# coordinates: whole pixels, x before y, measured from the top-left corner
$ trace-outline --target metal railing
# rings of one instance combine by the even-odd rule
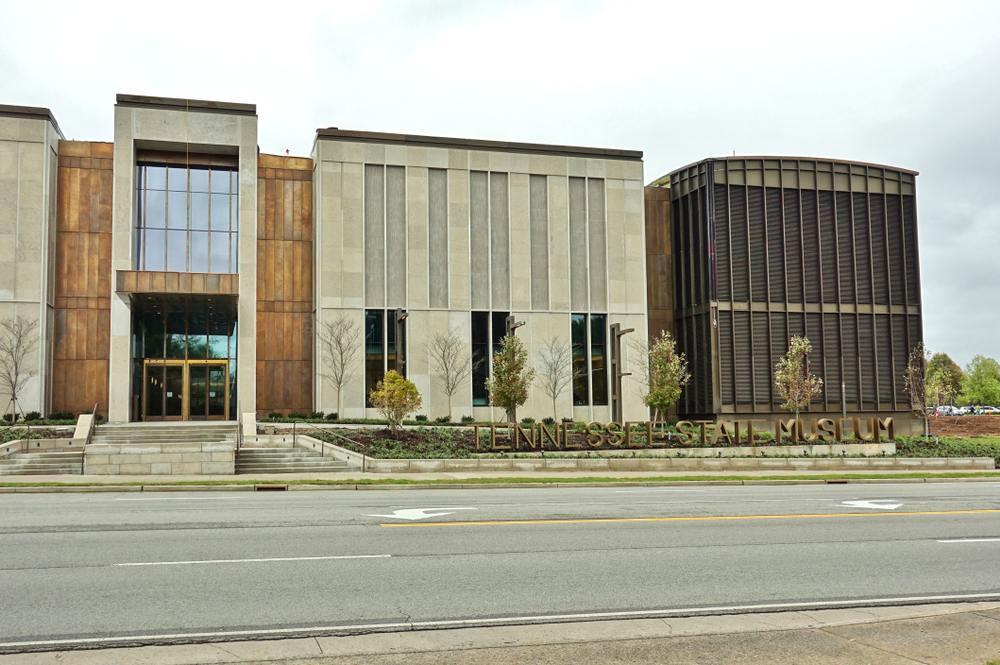
[[[86,447],[91,443],[94,430],[96,427],[96,418],[98,403],[95,403],[92,413],[92,417],[83,449],[81,452],[81,475],[85,475]]]
[[[238,400],[237,411],[237,427],[236,444],[234,452],[234,475],[239,475],[239,464],[240,452],[242,448],[243,434],[243,428],[241,403]]]
[[[340,438],[356,446],[362,450],[361,454],[362,458],[362,473],[364,473],[366,468],[366,461],[368,445],[350,439],[344,436],[332,431],[328,428],[320,428],[310,423],[293,421],[293,447],[297,445],[297,427],[299,424],[307,426],[323,434],[329,434]],[[320,438],[321,445],[320,447],[321,457],[325,457],[325,446],[328,442]]]

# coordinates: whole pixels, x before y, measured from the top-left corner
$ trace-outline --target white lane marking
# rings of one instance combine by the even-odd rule
[[[502,625],[518,625],[574,621],[619,620],[699,615],[719,615],[832,608],[886,606],[946,602],[959,602],[1000,600],[1000,594],[993,593],[966,594],[888,598],[863,598],[851,600],[699,607],[681,609],[522,616],[477,619],[387,623],[330,625],[309,627],[188,633],[167,633],[110,637],[10,642],[0,643],[0,648],[18,648],[48,646],[84,647],[88,645],[177,640],[204,639],[209,642],[249,637],[311,634],[355,634],[369,632],[388,632]]]
[[[451,508],[437,508],[407,509],[397,510],[390,514],[373,514],[368,516],[409,520],[416,520],[453,514],[454,511],[465,510],[477,510],[477,508],[471,507],[453,507]]]
[[[637,493],[660,492],[705,492],[709,490],[693,489],[650,489],[648,490],[616,490],[615,493]]]
[[[1000,542],[1000,538],[969,538],[967,539],[961,539],[939,540],[936,542],[943,543],[967,543],[990,542]]]
[[[885,500],[872,501],[864,500],[857,500],[853,501],[843,501],[842,504],[845,505],[860,508],[868,508],[886,510],[893,510],[904,504],[900,503],[890,503]]]
[[[379,554],[377,555],[351,555],[329,556],[295,557],[253,558],[243,559],[209,560],[177,561],[121,563],[113,564],[117,567],[158,566],[181,565],[236,563],[275,562],[333,560],[356,559],[391,558],[390,554]]]
[[[160,497],[138,498],[117,498],[116,501],[159,501],[182,500],[234,500],[243,499],[247,497],[236,496],[232,497]]]

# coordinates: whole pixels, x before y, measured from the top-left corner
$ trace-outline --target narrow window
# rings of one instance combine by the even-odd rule
[[[501,351],[501,341],[506,332],[506,319],[510,312],[472,312],[472,356],[473,374],[472,378],[473,400],[473,406],[489,406],[489,395],[486,389],[486,381],[490,374],[491,368],[492,356]]]
[[[489,402],[486,386],[486,380],[489,374],[489,312],[472,312],[472,390],[474,406],[487,406]]]
[[[606,341],[607,335],[606,314],[594,314],[590,316],[591,348],[592,392],[594,405],[608,405],[606,359]]]
[[[377,382],[383,379],[384,371],[384,355],[383,344],[384,310],[365,310],[365,345],[366,349],[365,362],[366,375],[365,388],[365,402],[367,407],[372,407],[370,400],[370,392],[375,389]]]
[[[573,314],[571,323],[573,378],[573,403],[578,406],[589,405],[589,392],[588,387],[589,381],[587,355],[587,316],[583,314]]]

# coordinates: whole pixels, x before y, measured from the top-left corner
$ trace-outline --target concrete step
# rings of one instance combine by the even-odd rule
[[[207,443],[220,443],[229,442],[235,444],[237,436],[237,426],[235,422],[224,421],[220,422],[200,422],[179,424],[175,423],[167,424],[152,423],[121,425],[104,425],[96,428],[90,443],[97,444],[126,445],[137,444]]]
[[[81,474],[82,450],[76,451],[52,451],[29,453],[18,453],[6,458],[0,458],[0,475],[12,475]]]
[[[57,469],[28,467],[15,470],[11,470],[0,467],[0,476],[14,476],[37,475],[81,475],[81,470],[79,466],[74,467],[61,467]]]
[[[240,474],[298,473],[337,472],[353,470],[345,461],[330,457],[321,456],[318,452],[302,448],[280,447],[259,447],[255,448],[244,448],[239,451],[237,468]]]
[[[96,436],[90,439],[90,443],[187,443],[193,441],[209,442],[210,441],[236,441],[236,436],[189,436],[118,436],[114,437],[104,436]]]

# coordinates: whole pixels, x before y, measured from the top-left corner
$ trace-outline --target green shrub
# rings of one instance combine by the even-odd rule
[[[326,419],[331,421],[335,421],[339,419],[339,413],[337,412],[332,412],[326,415]]]
[[[562,423],[570,423],[574,422],[573,418],[567,417],[563,417],[561,420]]]
[[[41,413],[36,411],[29,411],[25,416],[25,421],[36,421],[41,419]]]
[[[556,424],[554,418],[550,417],[545,417],[542,421],[545,425],[550,427]]]
[[[20,416],[15,413],[8,413],[3,416],[3,421],[10,423],[17,422]]]
[[[293,420],[304,420],[308,418],[307,414],[300,412],[293,412],[288,414],[287,418]]]
[[[415,416],[415,420],[419,422],[427,422],[429,417],[425,414],[418,414]]]
[[[466,424],[473,423],[474,421],[474,417],[470,415],[465,415],[461,417],[461,423]]]
[[[993,457],[997,466],[1000,466],[1000,443],[989,443],[966,439],[944,438],[928,441],[920,437],[896,437],[896,455],[900,457]]]
[[[308,417],[309,420],[322,420],[326,417],[323,411],[318,411],[316,412],[312,412]]]
[[[76,420],[76,416],[72,412],[64,411],[54,411],[49,414],[48,419],[53,420]]]
[[[451,420],[450,416],[444,415],[446,416],[442,416],[435,418],[435,422],[441,424],[446,424],[451,422]]]
[[[520,424],[523,426],[528,426],[534,423],[535,419],[532,417],[526,417],[522,419]]]

